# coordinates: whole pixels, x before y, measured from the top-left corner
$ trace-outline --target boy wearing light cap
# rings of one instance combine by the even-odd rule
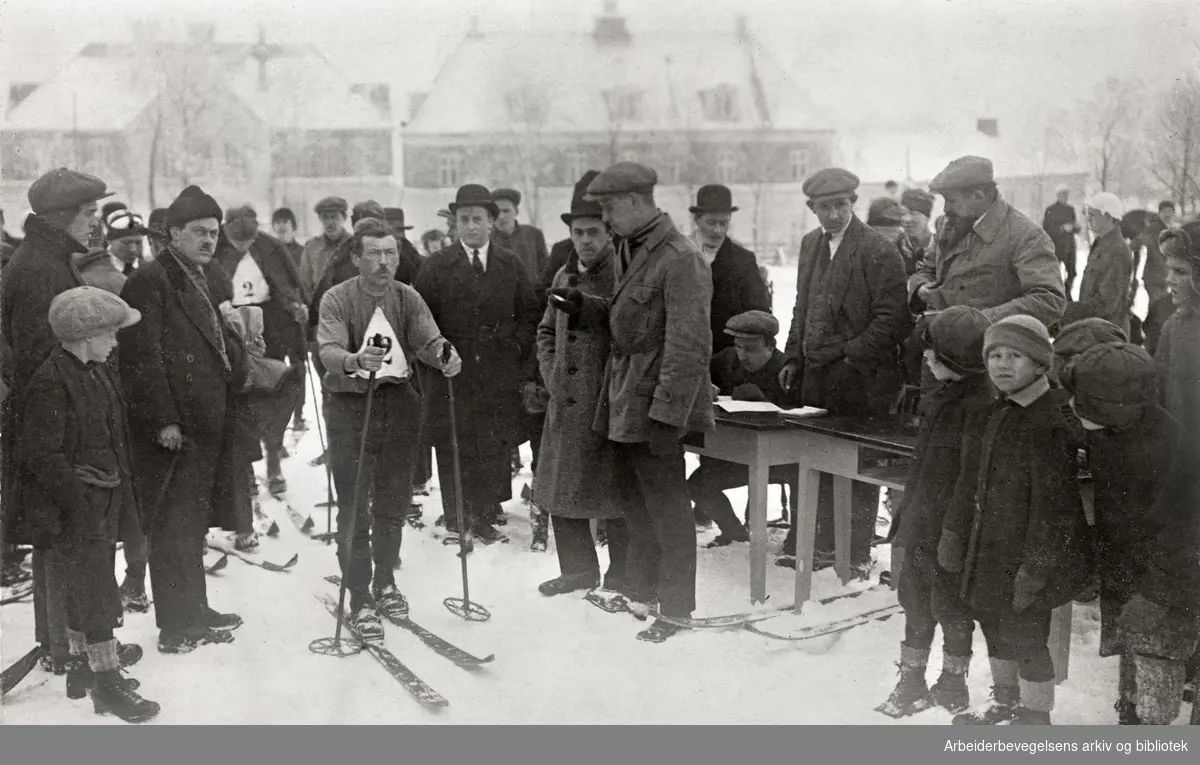
[[[1101,589],[1101,656],[1120,655],[1119,696],[1116,707],[1120,724],[1170,725],[1179,714],[1187,661],[1197,647],[1200,607],[1200,567],[1197,558],[1197,527],[1200,520],[1195,442],[1175,419],[1158,405],[1154,363],[1144,350],[1133,344],[1115,342],[1098,345],[1077,356],[1063,373],[1064,386],[1073,394],[1070,405],[1088,433],[1095,486],[1095,521]]]
[[[1061,320],[1064,325],[1085,318],[1096,317],[1108,320],[1128,334],[1130,327],[1131,292],[1129,285],[1133,276],[1134,261],[1132,252],[1121,231],[1120,223],[1124,214],[1124,206],[1116,195],[1109,192],[1102,192],[1089,199],[1085,207],[1088,223],[1095,236],[1080,284],[1078,301],[1069,303]]]
[[[985,408],[992,398],[982,351],[988,319],[981,311],[965,306],[954,306],[938,314],[925,328],[922,340],[925,362],[939,384],[931,391],[902,500],[893,517],[888,537],[894,546],[905,551],[898,589],[899,600],[905,611],[905,638],[901,645],[900,678],[892,694],[876,710],[891,717],[907,717],[937,704],[952,712],[961,712],[969,706],[969,695],[965,680],[971,659],[974,624],[951,583],[937,573],[935,562],[943,512],[955,487],[959,471],[959,456],[964,424],[972,412]],[[934,635],[939,623],[943,631],[942,673],[932,689],[927,688],[925,674]]]
[[[995,402],[971,415],[964,430],[959,476],[943,519],[937,555],[939,565],[952,576],[959,597],[986,637],[993,682],[992,696],[986,704],[957,716],[954,724],[1049,724],[1055,691],[1055,673],[1048,646],[1052,609],[1067,602],[1088,585],[1091,578],[1091,543],[1077,483],[1077,450],[1047,376],[1054,357],[1047,327],[1029,315],[1014,315],[992,324],[985,333],[984,356],[990,380],[1000,394]]]
[[[129,722],[143,722],[158,713],[159,705],[141,698],[135,691],[137,684],[121,676],[122,654],[129,665],[141,657],[140,647],[126,646],[123,652],[113,635],[122,607],[114,572],[115,545],[141,522],[132,484],[132,463],[123,402],[115,379],[105,363],[117,344],[116,331],[136,324],[142,316],[113,293],[85,285],[56,295],[49,308],[49,325],[60,344],[34,374],[27,390],[21,426],[21,499],[27,509],[36,543],[53,553],[48,562],[48,578],[63,592],[71,657],[68,663],[67,694],[80,699],[89,689],[97,714],[113,713]]]

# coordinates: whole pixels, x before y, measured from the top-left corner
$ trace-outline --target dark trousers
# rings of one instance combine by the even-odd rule
[[[479,455],[478,460],[465,460],[461,462],[462,497],[464,518],[468,531],[474,526],[485,522],[493,508],[498,504],[497,477],[509,474],[511,454],[511,448],[505,443],[491,444],[476,444],[475,453]],[[454,477],[454,457],[449,433],[435,440],[436,459],[446,528],[451,531],[457,530],[456,489]],[[460,440],[464,435],[474,435],[459,433]]]
[[[850,560],[853,565],[870,561],[870,551],[875,532],[876,517],[878,513],[879,491],[875,485],[852,481],[851,503]],[[835,552],[833,485],[833,475],[820,474],[814,550],[831,555]],[[793,522],[784,544],[784,552],[795,555],[797,523]]]
[[[1011,611],[973,611],[972,615],[986,638],[990,658],[1018,661],[1020,679],[1032,682],[1046,682],[1054,679],[1054,669],[1048,646],[1052,614],[1051,610],[1027,611],[1018,614]]]
[[[749,467],[740,464],[702,456],[699,467],[687,480],[689,492],[698,512],[716,523],[722,535],[745,538],[747,529],[738,518],[724,491],[748,485]],[[797,479],[797,469],[795,465],[777,465],[769,468],[768,483],[789,484],[792,488],[790,505],[794,512],[796,501],[795,483]]]
[[[662,614],[674,617],[688,617],[695,608],[696,554],[696,534],[685,474],[684,456],[681,446],[669,455],[653,455],[648,443],[617,444],[619,468],[631,481],[632,494],[626,516],[629,539],[624,586],[626,594],[641,602],[653,602],[656,595]]]
[[[329,457],[338,499],[338,557],[347,588],[352,593],[352,607],[356,607],[370,597],[370,586],[380,589],[394,584],[394,568],[398,561],[406,515],[410,504],[413,469],[418,451],[423,401],[410,383],[379,385],[375,392],[370,414],[361,483],[357,488],[358,513],[354,537],[348,551],[345,538],[354,509],[366,396],[361,394],[334,393],[330,395],[325,417],[329,443]]]
[[[47,574],[53,585],[62,594],[65,626],[74,631],[88,635],[108,633],[111,638],[111,632],[119,623],[122,611],[119,589],[115,577],[115,546],[104,542],[55,545],[46,563]]]
[[[204,610],[208,605],[203,559],[207,521],[199,522],[193,519],[181,518],[178,513],[168,514],[152,527],[149,537],[149,551],[148,558],[157,627],[164,631],[179,631],[199,625]]]
[[[552,515],[551,519],[561,574],[565,576],[592,575],[599,581],[600,577],[599,562],[590,526],[592,521],[585,519],[568,518]],[[626,524],[622,518],[598,521],[605,527],[610,558],[609,566],[604,576],[604,582],[609,589],[614,589],[614,585],[622,580],[625,572],[629,540]]]
[[[139,528],[131,537],[124,542],[123,552],[126,565],[126,575],[129,579],[144,583],[146,573],[148,557],[148,538]]]
[[[416,462],[414,467],[413,484],[425,484],[432,479],[433,457],[433,447],[422,445],[418,451]]]
[[[945,655],[971,656],[974,621],[962,606],[955,607],[956,596],[953,591],[953,582],[942,582],[936,567],[936,552],[922,545],[906,548],[898,590],[898,599],[905,612],[905,646],[920,650],[927,650],[931,647],[937,626],[942,626]],[[954,599],[938,609],[935,617],[935,599],[947,597]]]
[[[35,549],[32,555],[32,565],[34,589],[35,627],[35,638],[38,643],[46,648],[55,660],[64,660],[68,656],[69,648],[66,630],[66,616],[64,595],[60,586],[48,569],[54,565],[55,551],[47,549]]]

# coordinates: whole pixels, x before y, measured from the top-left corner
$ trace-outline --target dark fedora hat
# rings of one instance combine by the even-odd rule
[[[692,214],[701,214],[706,212],[717,213],[729,213],[736,212],[739,208],[732,205],[732,193],[728,187],[718,184],[704,185],[698,190],[696,205],[688,209]]]
[[[394,229],[412,230],[413,226],[405,225],[405,214],[402,208],[396,207],[383,207],[385,221]]]
[[[590,217],[595,218],[602,218],[603,209],[598,201],[586,201],[587,189],[589,185],[600,173],[595,170],[588,170],[575,185],[570,211],[560,216],[564,223],[569,226],[578,218]]]
[[[498,217],[499,209],[490,192],[485,186],[478,184],[466,184],[457,190],[455,201],[448,206],[450,212],[455,214],[460,207],[481,207],[489,211],[493,218]]]

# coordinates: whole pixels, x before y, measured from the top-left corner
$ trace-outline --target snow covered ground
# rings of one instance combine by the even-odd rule
[[[118,638],[143,645],[146,655],[130,674],[142,681],[142,694],[162,704],[157,724],[722,724],[897,724],[872,710],[893,687],[904,621],[898,616],[835,635],[797,643],[775,641],[735,629],[684,633],[658,646],[634,638],[643,625],[629,616],[603,613],[574,594],[545,599],[535,586],[559,573],[554,552],[529,553],[529,512],[518,496],[529,478],[528,467],[514,481],[514,499],[506,505],[511,543],[477,547],[469,559],[472,596],[492,612],[490,623],[467,623],[447,612],[441,600],[461,594],[459,559],[431,534],[441,506],[438,490],[424,500],[427,530],[406,532],[398,583],[409,599],[415,620],[476,655],[496,654],[496,660],[479,673],[469,674],[432,652],[408,633],[387,624],[385,645],[451,702],[437,715],[422,708],[367,654],[337,660],[309,652],[309,642],[333,634],[334,621],[312,594],[337,591],[322,578],[337,571],[333,548],[300,535],[278,504],[263,501],[282,529],[277,539],[263,538],[258,557],[282,563],[299,552],[299,564],[287,574],[269,572],[231,558],[225,570],[207,578],[210,601],[216,609],[240,613],[245,620],[232,645],[204,646],[182,657],[157,652],[153,613],[128,615]],[[1116,659],[1098,659],[1098,614],[1092,606],[1076,607],[1069,681],[1060,686],[1055,721],[1062,724],[1115,723]],[[94,714],[89,700],[66,700],[63,679],[36,669],[0,706],[5,724],[123,724]],[[697,617],[749,610],[748,545],[699,551]],[[307,462],[321,451],[315,426],[284,465],[292,505],[325,529],[325,510],[312,506],[325,498],[325,473]],[[32,605],[6,605],[0,613],[0,649],[5,666],[32,647]],[[879,591],[828,606],[809,605],[802,620],[814,621],[891,603],[891,592]],[[768,565],[767,580],[771,606],[792,603],[793,571]],[[970,683],[974,702],[987,698],[987,651],[977,631]],[[774,268],[776,313],[786,324],[794,294],[794,270]],[[814,598],[847,591],[829,570],[814,576]],[[899,724],[947,724],[951,717],[942,710],[930,710]],[[745,507],[746,490],[729,492],[738,511]],[[778,490],[771,489],[770,519],[779,515]],[[940,646],[935,645],[930,680],[936,676]],[[785,632],[792,617],[770,623]],[[777,550],[784,532],[777,530],[770,549]],[[715,530],[700,534],[700,545],[715,536]],[[873,577],[887,564],[881,557]],[[118,576],[125,567],[118,554]]]

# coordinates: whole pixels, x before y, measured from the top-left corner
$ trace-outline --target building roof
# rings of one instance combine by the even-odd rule
[[[265,123],[277,129],[334,130],[391,129],[390,117],[353,89],[352,83],[326,61],[314,48],[273,46],[265,67],[264,89],[253,45],[220,43],[211,45],[209,63],[218,77]],[[134,121],[157,97],[160,75],[153,69],[154,55],[138,51],[135,46],[91,44],[11,111],[1,125],[8,131],[54,131],[74,129],[91,132],[120,131]]]
[[[1061,152],[1034,147],[1028,142],[1004,136],[993,137],[975,129],[974,125],[961,124],[937,127],[918,131],[896,132],[863,131],[839,135],[835,162],[851,170],[866,183],[883,183],[889,180],[926,185],[953,159],[967,155],[981,156],[992,160],[996,178],[1070,175],[1089,172],[1085,162]]]
[[[680,35],[666,33],[633,35],[628,42],[599,43],[591,33],[562,33],[468,35],[440,71],[432,90],[406,131],[410,135],[501,133],[522,128],[522,113],[532,114],[530,122],[549,132],[589,132],[609,130],[614,124],[627,131],[676,130],[712,131],[756,129],[768,125],[776,129],[823,130],[829,126],[819,124],[804,92],[748,37],[735,34]],[[700,92],[728,86],[734,119],[714,120],[707,116]],[[610,98],[620,98],[620,93],[632,93],[641,102],[635,117],[610,116]]]

